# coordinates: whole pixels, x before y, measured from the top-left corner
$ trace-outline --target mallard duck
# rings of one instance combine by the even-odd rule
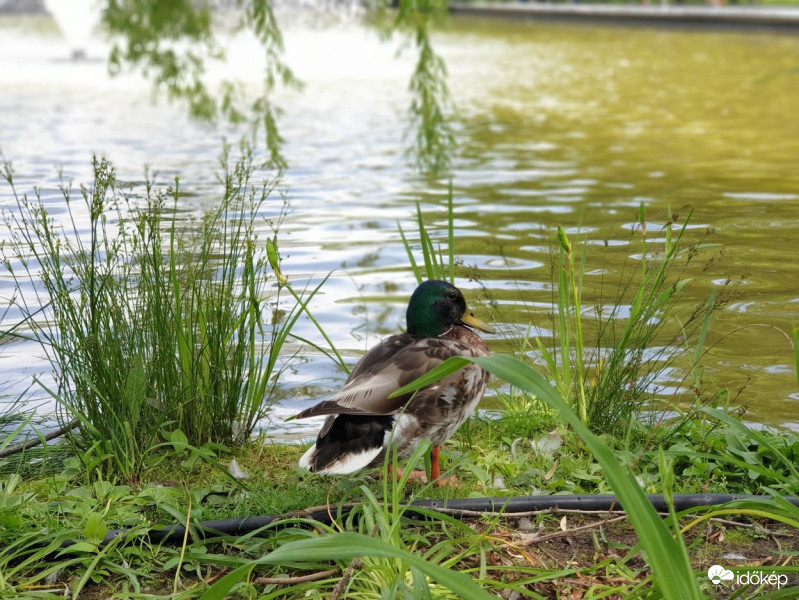
[[[474,410],[486,390],[489,374],[475,364],[470,364],[458,371],[412,394],[389,398],[391,393],[421,376],[451,356],[479,357],[490,354],[487,345],[469,326],[488,332],[493,331],[469,311],[461,291],[445,281],[431,280],[420,284],[411,296],[406,313],[407,332],[387,337],[373,348],[358,362],[341,390],[331,398],[301,412],[294,418],[298,419],[328,414],[315,442],[299,461],[301,467],[319,474],[346,474],[383,464],[389,440],[396,445],[396,458],[407,458],[422,438],[433,442],[431,454],[431,476],[435,481],[440,477],[439,447],[449,439]]]

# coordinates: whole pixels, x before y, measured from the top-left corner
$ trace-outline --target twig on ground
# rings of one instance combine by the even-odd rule
[[[356,568],[360,568],[362,565],[362,560],[357,557],[351,561],[340,580],[336,584],[331,593],[328,600],[339,600],[345,591],[353,575]]]
[[[287,585],[311,582],[321,580],[335,575],[341,570],[337,567],[328,570],[300,576],[274,577],[259,577],[253,580],[253,584],[266,585],[274,584],[279,585]]]

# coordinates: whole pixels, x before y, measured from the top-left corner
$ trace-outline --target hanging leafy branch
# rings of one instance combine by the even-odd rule
[[[111,73],[116,75],[128,66],[138,70],[151,80],[156,93],[165,95],[169,100],[185,103],[191,116],[202,121],[213,122],[222,119],[235,124],[250,122],[253,126],[261,126],[265,135],[270,164],[280,169],[286,166],[276,123],[276,110],[269,98],[278,85],[295,86],[300,84],[283,60],[283,38],[268,0],[236,0],[240,18],[239,28],[253,32],[261,43],[266,63],[262,94],[251,102],[238,83],[227,80],[222,82],[217,92],[204,81],[209,62],[224,62],[225,54],[214,33],[213,13],[208,3],[191,0],[108,0],[101,22],[114,41],[108,63]]]
[[[444,60],[435,52],[430,35],[430,28],[447,16],[447,0],[401,0],[393,27],[400,30],[409,29],[412,33],[418,57],[409,87],[411,94],[410,118],[407,136],[414,139],[413,145],[407,152],[421,172],[433,175],[446,173],[450,168],[455,139],[446,114],[453,110],[447,82],[447,72]]]
[[[112,47],[109,64],[112,75],[119,73],[126,62],[142,69],[145,75],[150,76],[156,89],[164,91],[171,99],[180,98],[187,102],[192,116],[205,120],[212,120],[218,111],[216,102],[201,81],[207,58],[221,58],[222,53],[211,32],[211,15],[206,5],[196,5],[189,0],[166,2],[153,2],[146,0],[109,0],[103,14],[103,24],[112,35],[119,36]],[[175,42],[189,42],[188,46],[182,51],[175,46]]]
[[[271,100],[278,86],[299,87],[300,83],[284,60],[283,37],[270,0],[231,0],[239,19],[237,29],[251,31],[261,44],[265,61],[262,92],[252,101],[240,83],[228,80],[211,89],[206,81],[208,63],[225,61],[225,53],[214,33],[214,12],[209,1],[183,0],[107,0],[101,23],[114,41],[108,64],[112,76],[129,67],[139,71],[151,80],[156,94],[165,95],[169,100],[184,103],[193,118],[208,122],[223,120],[236,124],[250,123],[256,132],[263,132],[271,166],[282,169],[287,166],[282,150],[283,139],[278,128],[279,108]],[[436,175],[449,170],[455,140],[447,119],[451,106],[444,61],[434,50],[430,37],[430,26],[447,13],[447,0],[400,0],[388,30],[408,32],[419,55],[409,86],[411,97],[408,137],[413,140],[407,154],[421,172]],[[385,10],[387,0],[378,0]]]

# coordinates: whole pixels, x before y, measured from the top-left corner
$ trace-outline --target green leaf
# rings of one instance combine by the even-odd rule
[[[759,446],[766,448],[774,454],[790,473],[792,482],[799,482],[799,473],[792,460],[787,457],[777,448],[770,442],[768,437],[755,430],[747,428],[743,423],[720,410],[709,407],[702,407],[701,411],[727,424],[733,431],[756,440]],[[756,465],[750,465],[750,469],[758,470],[762,470],[764,475],[769,475],[775,471],[762,464],[760,460],[755,460]],[[732,436],[728,436],[727,439],[736,439],[741,446],[742,451],[746,449],[737,437]]]
[[[289,542],[249,565],[236,569],[218,581],[204,593],[200,600],[222,600],[228,597],[228,593],[235,584],[246,579],[253,568],[258,565],[324,561],[333,560],[346,560],[364,556],[382,557],[402,560],[461,597],[471,600],[496,600],[495,596],[482,589],[470,576],[429,562],[420,556],[407,550],[393,546],[381,540],[357,533],[343,532]]]
[[[423,283],[423,277],[414,257],[410,243],[405,235],[404,231],[398,221],[397,226],[407,255],[411,264],[412,273],[413,272],[418,284]]]
[[[65,554],[88,553],[97,553],[97,544],[83,541],[79,541],[65,547],[58,552],[58,557]]]
[[[557,229],[557,235],[559,243],[561,247],[567,254],[571,254],[572,248],[569,240],[563,228],[559,225]]]
[[[592,452],[602,467],[605,476],[628,515],[646,553],[646,558],[652,569],[655,581],[665,598],[676,600],[694,598],[698,600],[703,597],[693,573],[685,547],[679,538],[674,538],[640,488],[633,474],[619,463],[610,448],[589,430],[542,375],[527,365],[510,356],[493,355],[470,359],[485,369],[522,390],[534,394],[560,413],[561,417],[571,425]]]
[[[557,379],[559,379],[558,374],[558,370],[556,362],[553,356],[540,339],[541,338],[536,337],[535,340],[537,347],[548,367],[550,374]]]
[[[189,445],[187,436],[180,430],[176,430],[172,431],[163,433],[168,441],[174,444],[185,445]]]
[[[107,532],[107,528],[101,514],[97,513],[91,513],[88,518],[84,528],[83,537],[87,542],[98,545],[104,541]]]

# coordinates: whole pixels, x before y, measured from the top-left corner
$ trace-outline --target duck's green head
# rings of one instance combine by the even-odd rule
[[[468,308],[460,290],[445,281],[429,280],[418,286],[411,296],[406,313],[407,331],[415,337],[435,337],[444,333],[454,325],[458,324],[470,326],[488,332],[493,331],[487,324],[476,318]]]

